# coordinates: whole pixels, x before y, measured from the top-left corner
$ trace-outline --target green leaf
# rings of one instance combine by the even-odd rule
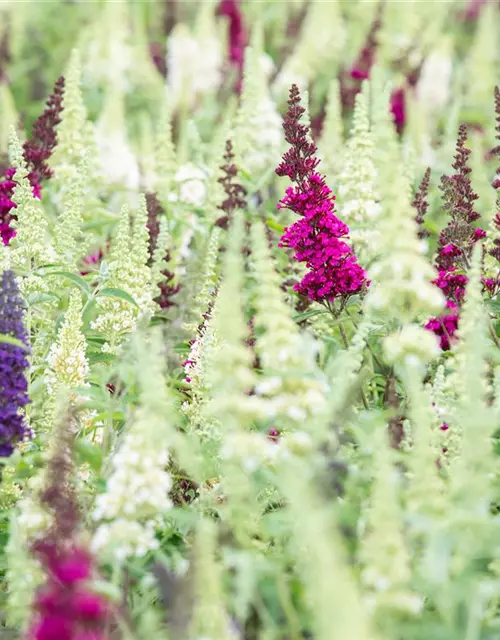
[[[103,452],[101,447],[93,444],[87,440],[80,439],[76,441],[75,449],[80,461],[88,463],[92,469],[98,472],[101,469],[103,461]]]
[[[30,307],[36,306],[36,305],[45,303],[46,302],[58,301],[61,299],[54,293],[34,293],[29,295],[28,299],[28,303]]]
[[[101,362],[108,363],[112,362],[116,360],[116,355],[109,353],[91,353],[87,356],[90,364]]]
[[[92,312],[93,312],[96,305],[96,302],[94,298],[91,298],[85,305],[82,312],[82,320],[84,324],[84,325],[88,325],[92,316]]]
[[[50,271],[43,274],[43,277],[52,276],[58,276],[66,278],[70,280],[80,288],[87,296],[91,296],[91,289],[88,283],[82,277],[67,271]]]
[[[29,352],[29,348],[20,340],[12,336],[4,334],[0,334],[0,343],[3,343],[10,344],[14,346],[18,347],[24,351]]]
[[[115,297],[120,298],[128,302],[138,308],[139,306],[132,296],[123,290],[118,288],[106,288],[99,291],[96,295],[96,297],[100,296],[109,297]]]
[[[315,309],[311,310],[308,310],[302,313],[296,315],[293,319],[297,322],[302,322],[306,320],[321,314],[329,313],[328,311],[321,309]]]
[[[280,233],[284,232],[286,226],[278,224],[277,222],[270,218],[269,217],[266,221],[267,226],[276,231],[280,232]]]

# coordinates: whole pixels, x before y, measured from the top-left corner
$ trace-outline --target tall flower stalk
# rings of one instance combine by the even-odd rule
[[[369,284],[364,269],[358,264],[357,259],[349,245],[342,238],[348,237],[349,229],[335,214],[335,197],[316,168],[320,161],[315,156],[316,146],[309,137],[309,128],[300,122],[305,112],[297,85],[291,85],[288,103],[289,107],[283,125],[285,137],[290,146],[276,170],[277,176],[288,176],[295,185],[286,189],[286,195],[278,204],[278,209],[288,209],[302,217],[286,229],[280,241],[280,246],[294,249],[294,259],[305,264],[308,270],[304,277],[294,288],[300,294],[320,303],[337,312],[341,310],[350,296],[363,292]]]
[[[442,175],[440,189],[442,193],[443,207],[450,217],[449,222],[440,233],[436,261],[438,276],[435,283],[442,291],[446,298],[447,313],[438,318],[432,318],[425,326],[439,336],[442,350],[449,350],[458,326],[458,310],[463,300],[468,279],[466,273],[469,267],[471,255],[476,242],[486,236],[486,232],[474,224],[481,216],[475,211],[474,204],[478,197],[472,188],[468,158],[471,152],[466,146],[467,136],[467,126],[462,124],[459,128],[453,167],[455,172],[450,176]]]
[[[29,403],[29,398],[27,393],[28,385],[26,374],[29,365],[27,358],[29,352],[27,332],[23,324],[23,312],[22,303],[16,281],[15,274],[9,270],[5,270],[0,279],[0,456],[9,456],[17,443],[23,439],[27,433],[26,425],[20,410]]]
[[[69,423],[59,425],[57,445],[48,463],[45,487],[40,496],[41,502],[51,517],[51,525],[47,532],[33,543],[32,551],[46,573],[46,583],[37,590],[34,602],[34,616],[27,636],[28,640],[48,640],[55,638],[62,640],[75,640],[79,638],[91,638],[95,640],[107,640],[106,628],[110,618],[110,607],[104,598],[91,590],[89,583],[96,575],[94,560],[81,538],[79,509],[72,483],[73,462],[72,453],[75,430],[74,418],[65,416]]]

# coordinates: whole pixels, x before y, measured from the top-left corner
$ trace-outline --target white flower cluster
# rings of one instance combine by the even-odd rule
[[[450,41],[446,40],[441,46],[430,53],[425,59],[423,63],[420,77],[416,89],[416,97],[428,114],[438,113],[445,107],[449,100],[453,67],[453,60]]]
[[[136,325],[137,314],[135,309],[129,304],[118,299],[104,298],[98,301],[98,307],[100,312],[96,319],[91,322],[91,327],[96,331],[108,335],[113,334],[119,339],[114,342],[120,342],[120,337],[133,331]],[[116,344],[104,343],[102,350],[105,352],[114,352]]]
[[[313,415],[319,414],[325,408],[325,400],[328,389],[326,382],[313,375],[304,374],[301,368],[309,358],[311,344],[303,341],[299,335],[296,340],[290,340],[288,345],[280,350],[277,357],[271,363],[267,363],[267,376],[257,382],[255,389],[256,394],[265,400],[266,416],[284,416],[299,425]],[[266,334],[260,339],[259,352],[262,356],[262,362],[266,361]],[[313,367],[308,371],[314,371]]]
[[[185,104],[190,107],[199,97],[216,90],[221,82],[224,57],[220,39],[213,35],[206,34],[203,38],[196,38],[185,24],[178,24],[168,38],[167,51],[167,82],[173,105]]]
[[[388,336],[384,341],[384,350],[387,361],[393,364],[402,364],[411,367],[421,367],[439,355],[440,351],[438,340],[434,334],[420,326],[411,324],[413,325],[405,325],[400,332]]]
[[[113,457],[111,475],[108,481],[106,493],[97,497],[93,517],[99,524],[92,542],[94,550],[108,552],[120,561],[132,555],[141,555],[156,547],[154,532],[159,516],[171,507],[171,502],[168,496],[171,486],[171,476],[165,469],[169,459],[168,452],[156,449],[148,434],[143,433],[142,422],[150,420],[147,409],[140,408],[137,420],[125,437],[122,445]]]
[[[257,328],[262,330],[257,333],[256,342],[256,350],[261,362],[263,377],[256,382],[255,393],[265,401],[266,412],[269,417],[281,415],[299,424],[309,417],[322,411],[326,404],[327,385],[317,370],[315,359],[317,347],[315,342],[299,331],[291,316],[290,310],[284,301],[280,286],[279,277],[274,269],[264,229],[261,224],[255,224],[252,228],[252,240],[254,268],[257,281],[255,301],[256,307],[255,319]]]
[[[179,168],[175,175],[176,190],[169,195],[169,201],[174,202],[179,201],[183,203],[197,207],[202,207],[206,201],[207,195],[207,183],[208,175],[207,171],[202,169],[191,163],[187,163]]]
[[[302,431],[297,431],[284,435],[278,440],[274,440],[260,433],[243,431],[226,437],[221,452],[222,458],[230,460],[238,460],[244,470],[250,473],[264,466],[274,466],[281,459],[294,455],[302,455],[311,451],[313,444],[310,435]]]
[[[100,166],[102,173],[110,184],[115,185],[121,185],[131,190],[139,188],[140,174],[137,159],[131,149],[126,137],[125,131],[111,129],[106,121],[108,119],[98,122],[96,129],[96,140],[100,156]]]
[[[86,355],[86,339],[81,331],[82,323],[81,315],[82,307],[82,298],[79,290],[74,289],[71,294],[69,307],[58,335],[58,339],[52,346],[47,359],[49,367],[46,373],[46,381],[48,392],[52,394],[58,385],[63,385],[69,388],[77,388],[85,385],[89,370],[89,365]]]
[[[378,232],[375,223],[381,212],[381,207],[375,185],[378,179],[377,170],[373,161],[374,151],[374,146],[369,126],[369,118],[366,85],[364,90],[356,96],[356,103],[353,120],[353,126],[346,150],[346,161],[343,169],[338,176],[338,191],[339,215],[349,227],[352,241],[363,261],[372,260],[376,253]]]
[[[5,556],[7,563],[5,582],[7,586],[7,606],[5,611],[8,626],[15,628],[25,628],[32,613],[33,600],[36,590],[43,581],[43,573],[39,564],[27,550],[27,538],[15,516],[11,520],[8,541],[5,550]]]
[[[44,488],[45,477],[43,473],[38,473],[29,480],[28,485],[28,491],[24,497],[19,501],[18,506],[19,514],[17,520],[17,524],[20,534],[24,540],[33,540],[44,534],[50,525],[51,521],[50,515],[42,506],[37,498],[38,494]]]
[[[253,174],[258,173],[262,173],[263,168],[276,165],[279,158],[282,145],[282,119],[273,100],[267,96],[257,102],[256,108],[251,115],[247,124],[249,128],[248,137],[249,146],[246,151],[244,157],[244,165],[246,170]]]

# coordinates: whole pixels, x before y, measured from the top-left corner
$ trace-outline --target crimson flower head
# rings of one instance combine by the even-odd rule
[[[56,450],[48,462],[46,486],[40,496],[41,501],[52,517],[52,525],[43,537],[33,543],[32,549],[46,575],[46,582],[37,590],[33,604],[34,616],[27,636],[28,640],[75,640],[79,638],[91,638],[95,640],[108,640],[107,627],[111,618],[110,606],[104,598],[91,590],[89,583],[96,575],[95,563],[90,551],[79,541],[80,515],[72,479],[73,466],[72,451],[76,426],[70,417],[69,423],[59,426]]]
[[[440,234],[436,259],[436,265],[438,269],[438,276],[433,283],[440,288],[446,297],[449,312],[437,318],[432,318],[425,327],[439,336],[442,350],[448,350],[453,342],[458,325],[459,308],[464,298],[468,278],[466,273],[474,245],[486,237],[486,231],[473,225],[480,217],[473,207],[478,197],[472,188],[470,176],[471,170],[467,163],[470,151],[465,145],[467,137],[467,128],[462,124],[459,129],[453,166],[454,172],[451,176],[442,175],[440,187],[443,199],[443,207],[450,217],[449,222]]]
[[[299,219],[286,229],[280,241],[280,246],[294,249],[294,259],[305,264],[309,271],[294,287],[296,291],[312,300],[329,305],[338,299],[342,307],[349,296],[363,291],[369,284],[364,270],[359,264],[349,245],[342,238],[348,237],[349,229],[335,214],[335,198],[322,175],[316,171],[319,161],[315,155],[317,146],[308,138],[309,128],[299,122],[305,110],[300,104],[300,92],[296,85],[291,86],[288,107],[283,126],[289,147],[276,171],[279,176],[288,176],[294,184],[286,190],[285,196],[278,204],[278,209],[286,208],[299,215]]]
[[[152,260],[157,244],[160,228],[160,221],[161,217],[164,213],[164,210],[155,192],[149,192],[145,194],[148,216],[147,225],[149,233],[149,264],[151,265]]]
[[[60,121],[60,115],[63,107],[62,100],[64,89],[64,78],[60,77],[56,82],[53,92],[47,101],[45,110],[33,125],[32,138],[24,143],[23,147],[25,160],[29,171],[28,178],[32,187],[34,197],[41,199],[41,181],[52,177],[52,171],[47,163],[57,143],[56,126]],[[15,184],[15,169],[9,168],[4,173],[3,178],[0,182],[0,238],[7,246],[16,233],[9,223],[15,218],[15,203],[11,200]]]
[[[229,23],[229,40],[228,44],[229,50],[229,58],[231,62],[241,70],[243,66],[244,58],[244,49],[247,43],[247,34],[240,5],[238,0],[221,0],[218,9],[218,14],[228,17]]]

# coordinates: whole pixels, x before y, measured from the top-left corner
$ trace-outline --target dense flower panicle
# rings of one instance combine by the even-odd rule
[[[61,121],[60,117],[63,107],[62,103],[64,92],[64,85],[65,81],[62,75],[56,82],[52,93],[47,101],[45,109],[41,115],[34,124],[31,139],[26,141],[23,146],[25,160],[30,170],[29,179],[33,186],[40,184],[43,179],[49,179],[52,175],[52,169],[48,166],[47,161],[50,157],[57,143],[56,127]]]
[[[150,192],[145,194],[147,210],[148,212],[148,220],[147,225],[149,232],[149,262],[150,266],[156,248],[160,231],[160,220],[164,210],[155,192]]]
[[[279,176],[288,176],[292,182],[300,183],[317,168],[319,161],[314,155],[316,152],[316,145],[308,139],[308,134],[309,130],[307,126],[299,122],[305,112],[305,108],[300,105],[301,100],[300,93],[298,86],[294,84],[290,90],[288,103],[289,107],[284,119],[283,126],[286,141],[290,144],[290,148],[283,156],[282,162],[277,166],[276,173]]]
[[[168,200],[172,202],[178,201],[196,207],[201,207],[205,204],[207,196],[207,174],[205,170],[192,163],[189,163],[184,165],[180,166],[174,177],[174,191],[169,194]]]
[[[47,163],[57,142],[55,127],[60,121],[60,114],[62,110],[62,97],[64,90],[64,79],[62,75],[56,82],[53,92],[47,101],[45,110],[33,125],[32,138],[23,144],[23,155],[29,172],[27,176],[33,189],[33,196],[41,199],[41,181],[52,177],[52,171]],[[13,192],[16,185],[15,178],[16,168],[8,168],[5,172],[3,178],[0,182],[0,238],[6,246],[16,234],[10,223],[16,217],[14,210],[17,206],[12,199]]]
[[[232,141],[229,138],[226,142],[226,148],[224,157],[225,163],[220,167],[224,175],[217,180],[222,185],[226,197],[218,207],[224,214],[217,219],[215,224],[222,228],[227,229],[235,210],[245,208],[246,204],[245,195],[246,197],[246,190],[242,185],[234,181],[239,171],[234,163],[234,157]]]
[[[429,114],[439,113],[446,105],[450,97],[450,91],[453,69],[453,62],[451,41],[445,39],[442,44],[431,51],[422,64],[418,81],[416,88],[416,97],[418,101]]]
[[[85,385],[89,369],[89,365],[86,355],[86,339],[82,332],[82,296],[79,290],[75,288],[71,293],[68,309],[58,334],[57,340],[52,347],[47,358],[49,369],[46,376],[46,380],[49,393],[54,393],[62,385],[69,389],[77,388]]]
[[[450,312],[436,318],[432,318],[426,323],[425,328],[433,332],[439,339],[441,349],[444,351],[450,350],[454,338],[458,328],[458,321],[459,317],[456,309],[458,308],[452,303],[448,301],[447,305],[450,310]]]
[[[441,289],[447,300],[447,306],[450,312],[441,317],[433,318],[426,324],[426,328],[434,332],[439,337],[442,350],[448,350],[453,342],[458,325],[458,311],[464,297],[468,278],[464,273],[467,269],[475,244],[487,235],[482,228],[476,228],[474,224],[481,216],[474,210],[474,203],[478,197],[472,188],[470,177],[471,170],[468,164],[468,157],[471,152],[465,145],[467,138],[467,125],[461,125],[459,129],[453,166],[455,173],[450,176],[442,175],[440,187],[443,199],[443,207],[451,219],[440,233],[436,263],[439,272],[434,284]]]
[[[423,226],[428,207],[428,195],[430,182],[431,168],[428,167],[424,175],[417,191],[411,204],[417,213],[415,220],[419,226],[418,237],[422,239],[429,236],[430,234]]]
[[[443,199],[443,209],[447,212],[451,219],[440,235],[440,251],[437,260],[439,266],[441,262],[441,251],[451,244],[455,245],[466,257],[470,257],[475,239],[476,228],[472,225],[481,216],[474,210],[474,203],[478,197],[472,188],[470,177],[471,170],[468,164],[468,158],[471,152],[465,145],[467,138],[467,125],[460,125],[456,147],[456,152],[452,166],[456,172],[450,176],[442,175],[440,187]],[[443,256],[446,264],[448,256]]]
[[[202,96],[217,90],[222,79],[223,53],[220,41],[212,27],[211,4],[204,3],[198,17],[200,21],[208,18],[210,25],[209,31],[200,37],[195,35],[187,25],[179,22],[172,31],[167,41],[167,83],[172,99],[173,105],[184,104],[191,106]]]
[[[3,179],[0,182],[0,234],[2,241],[5,245],[8,245],[10,241],[15,235],[15,231],[10,224],[11,221],[15,215],[13,211],[17,206],[12,199],[13,191],[16,183],[14,182],[15,169],[10,168],[5,171]]]
[[[350,247],[340,238],[348,236],[349,228],[334,215],[334,196],[321,175],[314,170],[319,162],[315,156],[316,146],[308,140],[308,128],[299,122],[305,110],[300,105],[300,94],[297,86],[293,85],[290,91],[289,107],[283,126],[286,138],[292,147],[284,154],[282,163],[278,166],[276,173],[281,176],[286,175],[297,185],[287,189],[285,197],[278,203],[278,208],[287,208],[302,217],[285,230],[280,242],[280,246],[295,249],[295,259],[306,264],[309,271],[299,283],[294,286],[295,290],[315,301],[333,301],[339,296],[345,298],[361,291],[369,285],[364,269],[357,263],[357,259]]]
[[[167,250],[164,256],[163,260],[166,266],[161,272],[161,279],[157,286],[160,292],[154,299],[154,301],[164,312],[177,304],[173,299],[176,295],[180,291],[181,287],[180,283],[173,283],[175,275],[167,266],[170,261],[170,252]]]
[[[369,98],[370,84],[365,83],[363,89],[356,97],[350,135],[345,150],[343,166],[337,177],[337,192],[339,203],[339,213],[342,218],[349,226],[351,233],[351,241],[359,256],[368,262],[373,260],[377,253],[378,236],[380,232],[378,223],[382,212],[377,184],[383,181],[375,162],[375,148],[373,136],[370,125],[370,102]],[[386,112],[386,104],[383,111]]]
[[[27,636],[28,640],[74,640],[78,638],[92,638],[96,640],[107,640],[106,626],[110,619],[110,609],[106,599],[90,590],[88,582],[96,577],[93,558],[89,551],[80,541],[80,516],[72,481],[73,463],[72,459],[73,435],[75,426],[70,418],[70,423],[59,428],[59,439],[55,451],[49,460],[47,471],[46,485],[40,497],[42,503],[51,516],[52,524],[44,536],[33,543],[32,550],[46,574],[46,583],[37,590],[33,605],[34,617]]]
[[[390,99],[390,110],[393,116],[394,123],[397,131],[400,135],[403,132],[406,121],[406,92],[405,87],[400,87],[392,92]]]
[[[165,379],[163,345],[160,333],[148,334],[148,343],[135,342],[138,360],[137,372],[140,389],[140,405],[134,413],[131,424],[127,427],[121,445],[115,452],[111,461],[111,471],[107,481],[107,491],[97,496],[92,517],[99,523],[92,542],[93,549],[108,553],[119,562],[130,556],[142,556],[152,549],[158,548],[159,543],[155,536],[155,529],[164,514],[172,505],[168,495],[173,481],[167,469],[169,461],[168,440],[173,408]]]
[[[287,196],[278,204],[304,216],[285,230],[280,242],[280,246],[289,247],[295,250],[295,259],[306,264],[311,271],[294,287],[297,291],[315,301],[332,300],[339,296],[355,294],[362,290],[367,284],[365,271],[358,263],[349,246],[339,238],[348,236],[349,228],[334,215],[334,197],[321,176],[314,172],[305,182],[308,188],[305,192],[297,187],[287,189]]]
[[[20,410],[29,403],[26,374],[28,367],[28,336],[23,324],[23,312],[21,300],[16,282],[15,274],[9,270],[5,270],[2,275],[0,281],[0,335],[6,335],[21,341],[26,348],[5,342],[0,342],[0,456],[7,456],[11,454],[15,445],[28,434]]]
[[[229,59],[234,66],[237,67],[240,73],[240,79],[243,66],[244,56],[244,50],[247,43],[247,32],[244,23],[243,14],[238,0],[221,0],[217,11],[219,15],[226,16],[229,22],[229,34],[228,49]]]

